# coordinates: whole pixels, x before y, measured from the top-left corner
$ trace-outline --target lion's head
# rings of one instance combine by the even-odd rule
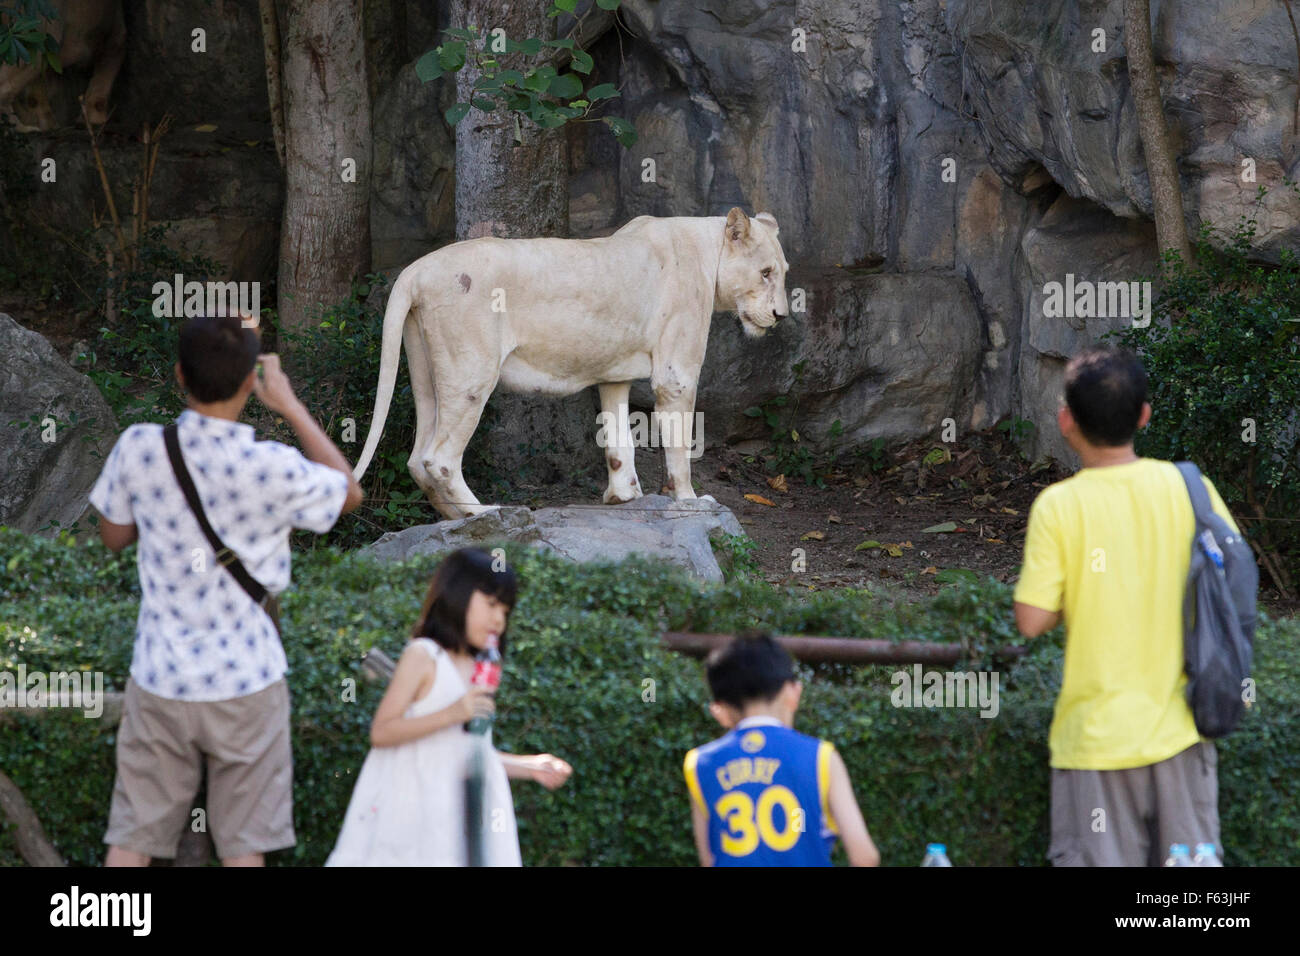
[[[733,207],[727,215],[717,285],[724,305],[734,309],[739,316],[746,335],[763,336],[767,330],[790,313],[784,284],[788,265],[778,240],[778,225],[771,213],[763,212],[750,219],[739,207]]]

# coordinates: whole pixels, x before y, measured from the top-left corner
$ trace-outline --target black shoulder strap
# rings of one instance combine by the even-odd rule
[[[177,425],[173,423],[164,427],[163,432],[167,453],[179,484],[191,509],[216,556],[219,564],[226,567],[240,585],[256,603],[261,603],[267,595],[266,589],[250,575],[235,553],[225,546],[210,525],[202,508],[199,496],[182,456],[179,442]]]
[[[1175,463],[1184,480],[1188,490],[1197,524],[1204,525],[1208,523],[1208,518],[1212,511],[1212,506],[1204,483],[1201,479],[1201,474],[1196,464],[1189,461],[1184,461]]]

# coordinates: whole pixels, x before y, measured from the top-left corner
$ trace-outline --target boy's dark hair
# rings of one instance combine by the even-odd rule
[[[513,608],[517,597],[517,579],[514,571],[502,561],[500,570],[494,570],[494,557],[481,549],[460,549],[447,556],[434,573],[411,638],[429,637],[451,652],[476,653],[465,635],[466,614],[474,592],[481,591]],[[498,638],[498,652],[505,657],[509,615],[507,611],[507,622]]]
[[[234,396],[254,367],[261,350],[260,338],[255,328],[245,326],[239,316],[199,316],[191,319],[182,327],[179,338],[179,360],[187,391],[197,401],[207,403],[227,400]]]
[[[739,635],[728,644],[711,652],[706,662],[706,675],[713,699],[740,710],[751,703],[772,701],[787,683],[795,679],[793,658],[768,632],[750,631]]]
[[[1084,438],[1091,444],[1099,446],[1122,446],[1132,441],[1137,430],[1142,408],[1148,397],[1148,381],[1144,368],[1135,354],[1124,349],[1097,346],[1089,348],[1074,356],[1067,365],[1065,375],[1065,397],[1067,405]]]

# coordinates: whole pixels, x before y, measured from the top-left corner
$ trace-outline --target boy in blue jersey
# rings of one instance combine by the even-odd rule
[[[695,839],[702,866],[829,866],[836,834],[843,841],[851,866],[878,866],[880,855],[870,837],[855,798],[846,767],[832,744],[794,731],[792,725],[802,691],[788,653],[767,633],[743,634],[710,655],[705,668],[713,699],[709,711],[730,733],[687,754],[684,769],[691,800]]]

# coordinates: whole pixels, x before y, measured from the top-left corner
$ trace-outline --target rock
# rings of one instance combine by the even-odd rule
[[[1123,22],[1123,0],[1102,0],[1084,5],[1059,3],[993,4],[980,0],[947,0],[946,20],[964,67],[964,81],[993,164],[1009,183],[1020,184],[1042,167],[1073,196],[1085,197],[1124,218],[1152,217],[1152,201],[1128,78]],[[1257,184],[1270,187],[1253,245],[1275,258],[1279,248],[1300,246],[1300,195],[1282,184],[1300,172],[1300,144],[1293,123],[1297,78],[1295,43],[1284,3],[1259,4],[1249,0],[1226,0],[1212,4],[1153,2],[1153,45],[1167,119],[1178,159],[1190,232],[1203,222],[1228,231],[1254,203]],[[1253,161],[1255,181],[1244,179],[1243,160]],[[1105,30],[1103,50],[1092,31]]]
[[[186,278],[262,282],[261,305],[275,306],[268,287],[275,276],[282,197],[282,175],[269,140],[258,140],[245,121],[221,124],[211,133],[176,127],[162,139],[150,191],[150,225],[167,225],[166,244],[215,261],[217,274]],[[87,139],[57,134],[33,136],[24,146],[31,157],[27,172],[39,170],[42,156],[57,161],[58,189],[36,189],[22,207],[25,217],[58,224],[70,234],[89,224],[89,210],[104,208],[103,186]],[[142,146],[123,137],[105,137],[99,148],[117,208],[125,218],[132,208],[132,182],[140,176]],[[107,228],[100,235],[102,242],[115,244]]]
[[[0,458],[6,464],[0,475],[0,524],[33,534],[54,521],[66,529],[90,511],[87,497],[117,436],[117,420],[93,383],[62,360],[44,337],[17,324],[10,316],[0,313],[0,354],[6,358],[0,369]],[[53,420],[52,430],[43,422]]]
[[[648,495],[623,505],[603,506],[573,505],[532,510],[522,507],[501,507],[473,517],[419,526],[384,535],[364,551],[382,560],[404,560],[417,556],[438,554],[464,547],[485,547],[506,542],[521,543],[547,550],[577,562],[617,562],[635,553],[664,560],[683,567],[702,580],[722,581],[723,575],[711,547],[711,534],[744,535],[741,526],[729,509],[708,499],[677,501],[662,495]]]
[[[1065,360],[1085,347],[1099,342],[1105,333],[1131,325],[1133,316],[1047,317],[1045,311],[1048,283],[1061,283],[1063,290],[1071,274],[1076,288],[1081,289],[1085,282],[1094,283],[1128,281],[1154,272],[1157,263],[1154,226],[1143,221],[1119,220],[1094,203],[1061,196],[1039,223],[1026,234],[1023,245],[1028,284],[1019,372],[1022,416],[1036,425],[1030,444],[1033,458],[1048,453],[1070,467],[1078,467],[1078,459],[1060,435],[1055,417],[1062,397]]]
[[[473,453],[483,457],[494,474],[522,480],[529,484],[571,483],[583,475],[598,480],[603,490],[606,480],[603,450],[597,444],[599,401],[597,390],[592,387],[562,398],[541,398],[497,389],[490,398],[479,426],[465,453],[468,459]],[[484,490],[474,489],[481,498]]]
[[[442,244],[455,240],[454,164],[454,139],[443,118],[443,111],[454,102],[454,84],[437,81],[423,84],[415,74],[413,61],[401,67],[394,82],[375,100],[373,108],[373,173],[371,209],[372,269],[376,271],[394,266],[404,267]]]

